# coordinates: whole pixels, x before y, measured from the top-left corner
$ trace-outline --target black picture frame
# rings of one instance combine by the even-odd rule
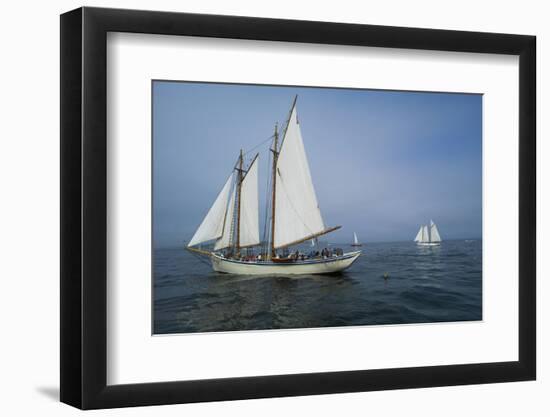
[[[79,408],[88,409],[290,396],[532,380],[536,377],[536,38],[532,36],[273,19],[95,8],[84,7],[61,15],[61,304],[60,312],[61,328],[61,401]],[[344,45],[518,55],[519,62],[519,361],[505,362],[299,374],[119,385],[107,386],[107,313],[106,308],[107,180],[106,42],[108,32],[121,32]]]

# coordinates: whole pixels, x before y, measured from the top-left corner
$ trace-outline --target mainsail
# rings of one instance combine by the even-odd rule
[[[441,238],[438,231],[436,224],[431,220],[430,223],[430,242],[437,243],[437,242],[441,242]]]
[[[356,234],[354,231],[354,243],[356,246],[359,242]]]
[[[226,216],[227,202],[232,184],[233,174],[231,174],[208,212],[200,225],[190,241],[188,245],[190,247],[205,242],[220,238],[222,235],[224,224],[224,220]]]
[[[308,162],[305,151],[300,128],[297,118],[296,109],[294,104],[277,158],[276,171],[276,179],[274,227],[273,245],[275,249],[295,244],[327,232],[322,218],[312,180]]]
[[[239,246],[244,247],[257,245],[260,243],[259,230],[259,218],[258,195],[258,155],[256,155],[242,181],[241,186],[240,219],[239,223],[240,227]]]

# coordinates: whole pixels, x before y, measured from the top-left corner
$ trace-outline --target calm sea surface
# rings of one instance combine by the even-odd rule
[[[213,272],[210,266],[182,248],[154,250],[154,334],[264,329],[280,329],[337,326],[482,320],[482,242],[478,240],[444,241],[440,247],[418,247],[411,242],[365,244],[362,248],[363,254],[350,268],[340,275],[330,276],[318,275],[286,277],[256,277],[220,274]],[[330,245],[342,247],[347,252],[353,249],[343,245]],[[390,276],[384,280],[385,271]]]

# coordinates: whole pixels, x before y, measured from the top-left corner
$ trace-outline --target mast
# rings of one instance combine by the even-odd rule
[[[241,148],[240,153],[239,160],[237,190],[237,213],[236,236],[236,249],[237,255],[240,251],[240,228],[241,206],[241,193],[243,166],[243,151]]]
[[[277,147],[278,149],[278,125],[276,122],[275,126],[273,147],[271,150],[273,153],[272,176],[272,211],[271,215],[272,219],[271,228],[271,244],[270,257],[274,257],[275,249],[274,245],[275,243],[274,239],[275,229],[275,215],[276,193],[276,177],[277,161],[279,153]]]

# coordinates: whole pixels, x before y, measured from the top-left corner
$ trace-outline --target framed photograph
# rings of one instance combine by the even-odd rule
[[[536,376],[536,344],[535,37],[531,36],[193,14],[92,8],[81,8],[61,15],[61,401],[85,409],[534,380]]]

